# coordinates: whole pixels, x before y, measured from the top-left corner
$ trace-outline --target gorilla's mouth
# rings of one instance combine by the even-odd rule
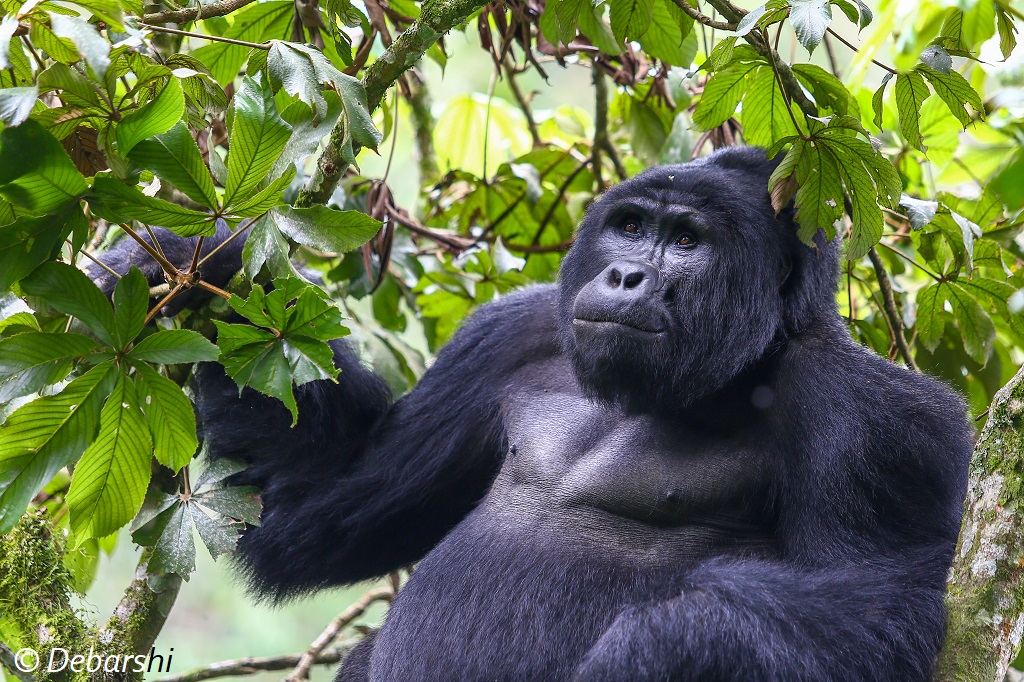
[[[646,323],[638,321],[630,321],[607,319],[599,319],[575,317],[573,320],[573,325],[574,329],[587,328],[597,331],[606,330],[613,330],[619,328],[650,335],[656,335],[664,332],[664,328],[658,328]]]

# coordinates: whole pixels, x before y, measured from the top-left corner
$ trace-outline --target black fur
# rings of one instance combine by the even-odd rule
[[[282,405],[246,390],[242,396],[216,366],[201,367],[196,383],[204,434],[213,457],[238,457],[252,463],[245,476],[265,488],[263,524],[243,538],[239,560],[257,594],[275,600],[369,578],[420,560],[375,640],[359,648],[342,674],[343,680],[636,680],[927,681],[943,637],[945,578],[959,530],[972,437],[962,401],[943,385],[878,357],[853,343],[834,309],[837,244],[800,245],[789,212],[776,219],[765,188],[773,165],[756,149],[733,149],[690,164],[651,170],[610,190],[588,212],[556,286],[535,286],[485,306],[473,315],[410,394],[393,403],[382,381],[361,366],[344,344],[336,345],[341,380],[298,388],[301,420],[294,430]]]

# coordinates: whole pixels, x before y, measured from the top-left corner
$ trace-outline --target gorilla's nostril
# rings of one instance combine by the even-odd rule
[[[639,285],[644,279],[644,272],[635,271],[630,273],[625,278],[624,283],[626,289],[632,289]]]
[[[609,274],[609,282],[612,286],[617,288],[621,285],[622,281],[622,275],[620,271],[616,268],[612,268]]]

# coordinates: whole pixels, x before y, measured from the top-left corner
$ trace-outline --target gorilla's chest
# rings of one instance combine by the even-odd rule
[[[643,415],[626,415],[614,407],[589,401],[570,386],[561,391],[527,390],[516,395],[505,407],[505,426],[510,452],[485,504],[494,513],[514,515],[518,521],[556,528],[564,541],[608,549],[616,546],[642,560],[667,563],[687,557],[700,558],[729,547],[762,548],[771,544],[773,521],[768,505],[768,462],[751,429],[737,429],[734,433],[708,432],[689,425]]]

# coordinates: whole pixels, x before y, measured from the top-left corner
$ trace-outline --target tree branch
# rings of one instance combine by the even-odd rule
[[[334,641],[343,628],[365,613],[369,606],[378,601],[391,601],[395,595],[393,587],[374,589],[366,593],[331,622],[327,627],[313,642],[307,651],[303,654],[291,673],[284,678],[284,682],[297,682],[301,680],[308,679],[310,670],[324,650]]]
[[[520,109],[523,113],[526,119],[527,126],[532,140],[532,145],[534,149],[543,147],[544,143],[540,137],[534,117],[529,102],[516,81],[517,74],[513,66],[510,58],[506,55],[502,60],[502,64],[507,82],[510,90]]]
[[[415,69],[409,71],[408,79],[410,86],[407,101],[410,107],[418,155],[421,185],[434,184],[440,175],[433,143],[433,135],[436,122],[431,109],[431,100],[428,86]]]
[[[736,31],[736,25],[733,23],[717,21],[703,14],[683,0],[673,0],[674,3],[685,13],[697,22],[709,27],[720,30],[731,31]]]
[[[254,658],[250,657],[223,661],[205,666],[183,674],[159,679],[155,682],[201,682],[205,680],[227,677],[252,675],[260,672],[292,669],[301,660],[302,654],[281,656]],[[355,645],[357,640],[344,642],[332,650],[320,653],[314,663],[320,665],[337,663],[343,660]]]
[[[889,276],[874,246],[868,250],[868,255],[874,268],[883,298],[885,312],[889,320],[896,345],[907,366],[914,370],[919,371],[907,343],[903,324],[895,300]]]
[[[935,679],[939,682],[1002,682],[1010,663],[1020,647],[1020,633],[1024,625],[1024,574],[1018,561],[1024,546],[1024,518],[1012,502],[1019,497],[1020,472],[1024,467],[1024,371],[1023,367],[996,395],[992,403],[988,420],[978,440],[970,468],[965,516],[950,576],[947,598],[947,638],[941,654]]]
[[[487,4],[486,0],[431,0],[423,4],[419,19],[400,35],[388,49],[367,69],[362,81],[366,91],[368,108],[371,113],[377,109],[385,92],[408,69],[414,65],[431,46],[454,26],[463,22],[479,9]],[[331,135],[330,140],[317,162],[313,175],[300,193],[295,205],[300,208],[318,204],[326,204],[348,166],[342,155],[343,142],[346,138],[343,119],[337,125]],[[352,152],[358,153],[359,149],[355,147]]]
[[[173,23],[181,24],[187,22],[227,15],[256,1],[254,0],[223,0],[207,4],[202,4],[197,8],[188,8],[165,11],[143,15],[142,19],[143,23],[150,24]]]

